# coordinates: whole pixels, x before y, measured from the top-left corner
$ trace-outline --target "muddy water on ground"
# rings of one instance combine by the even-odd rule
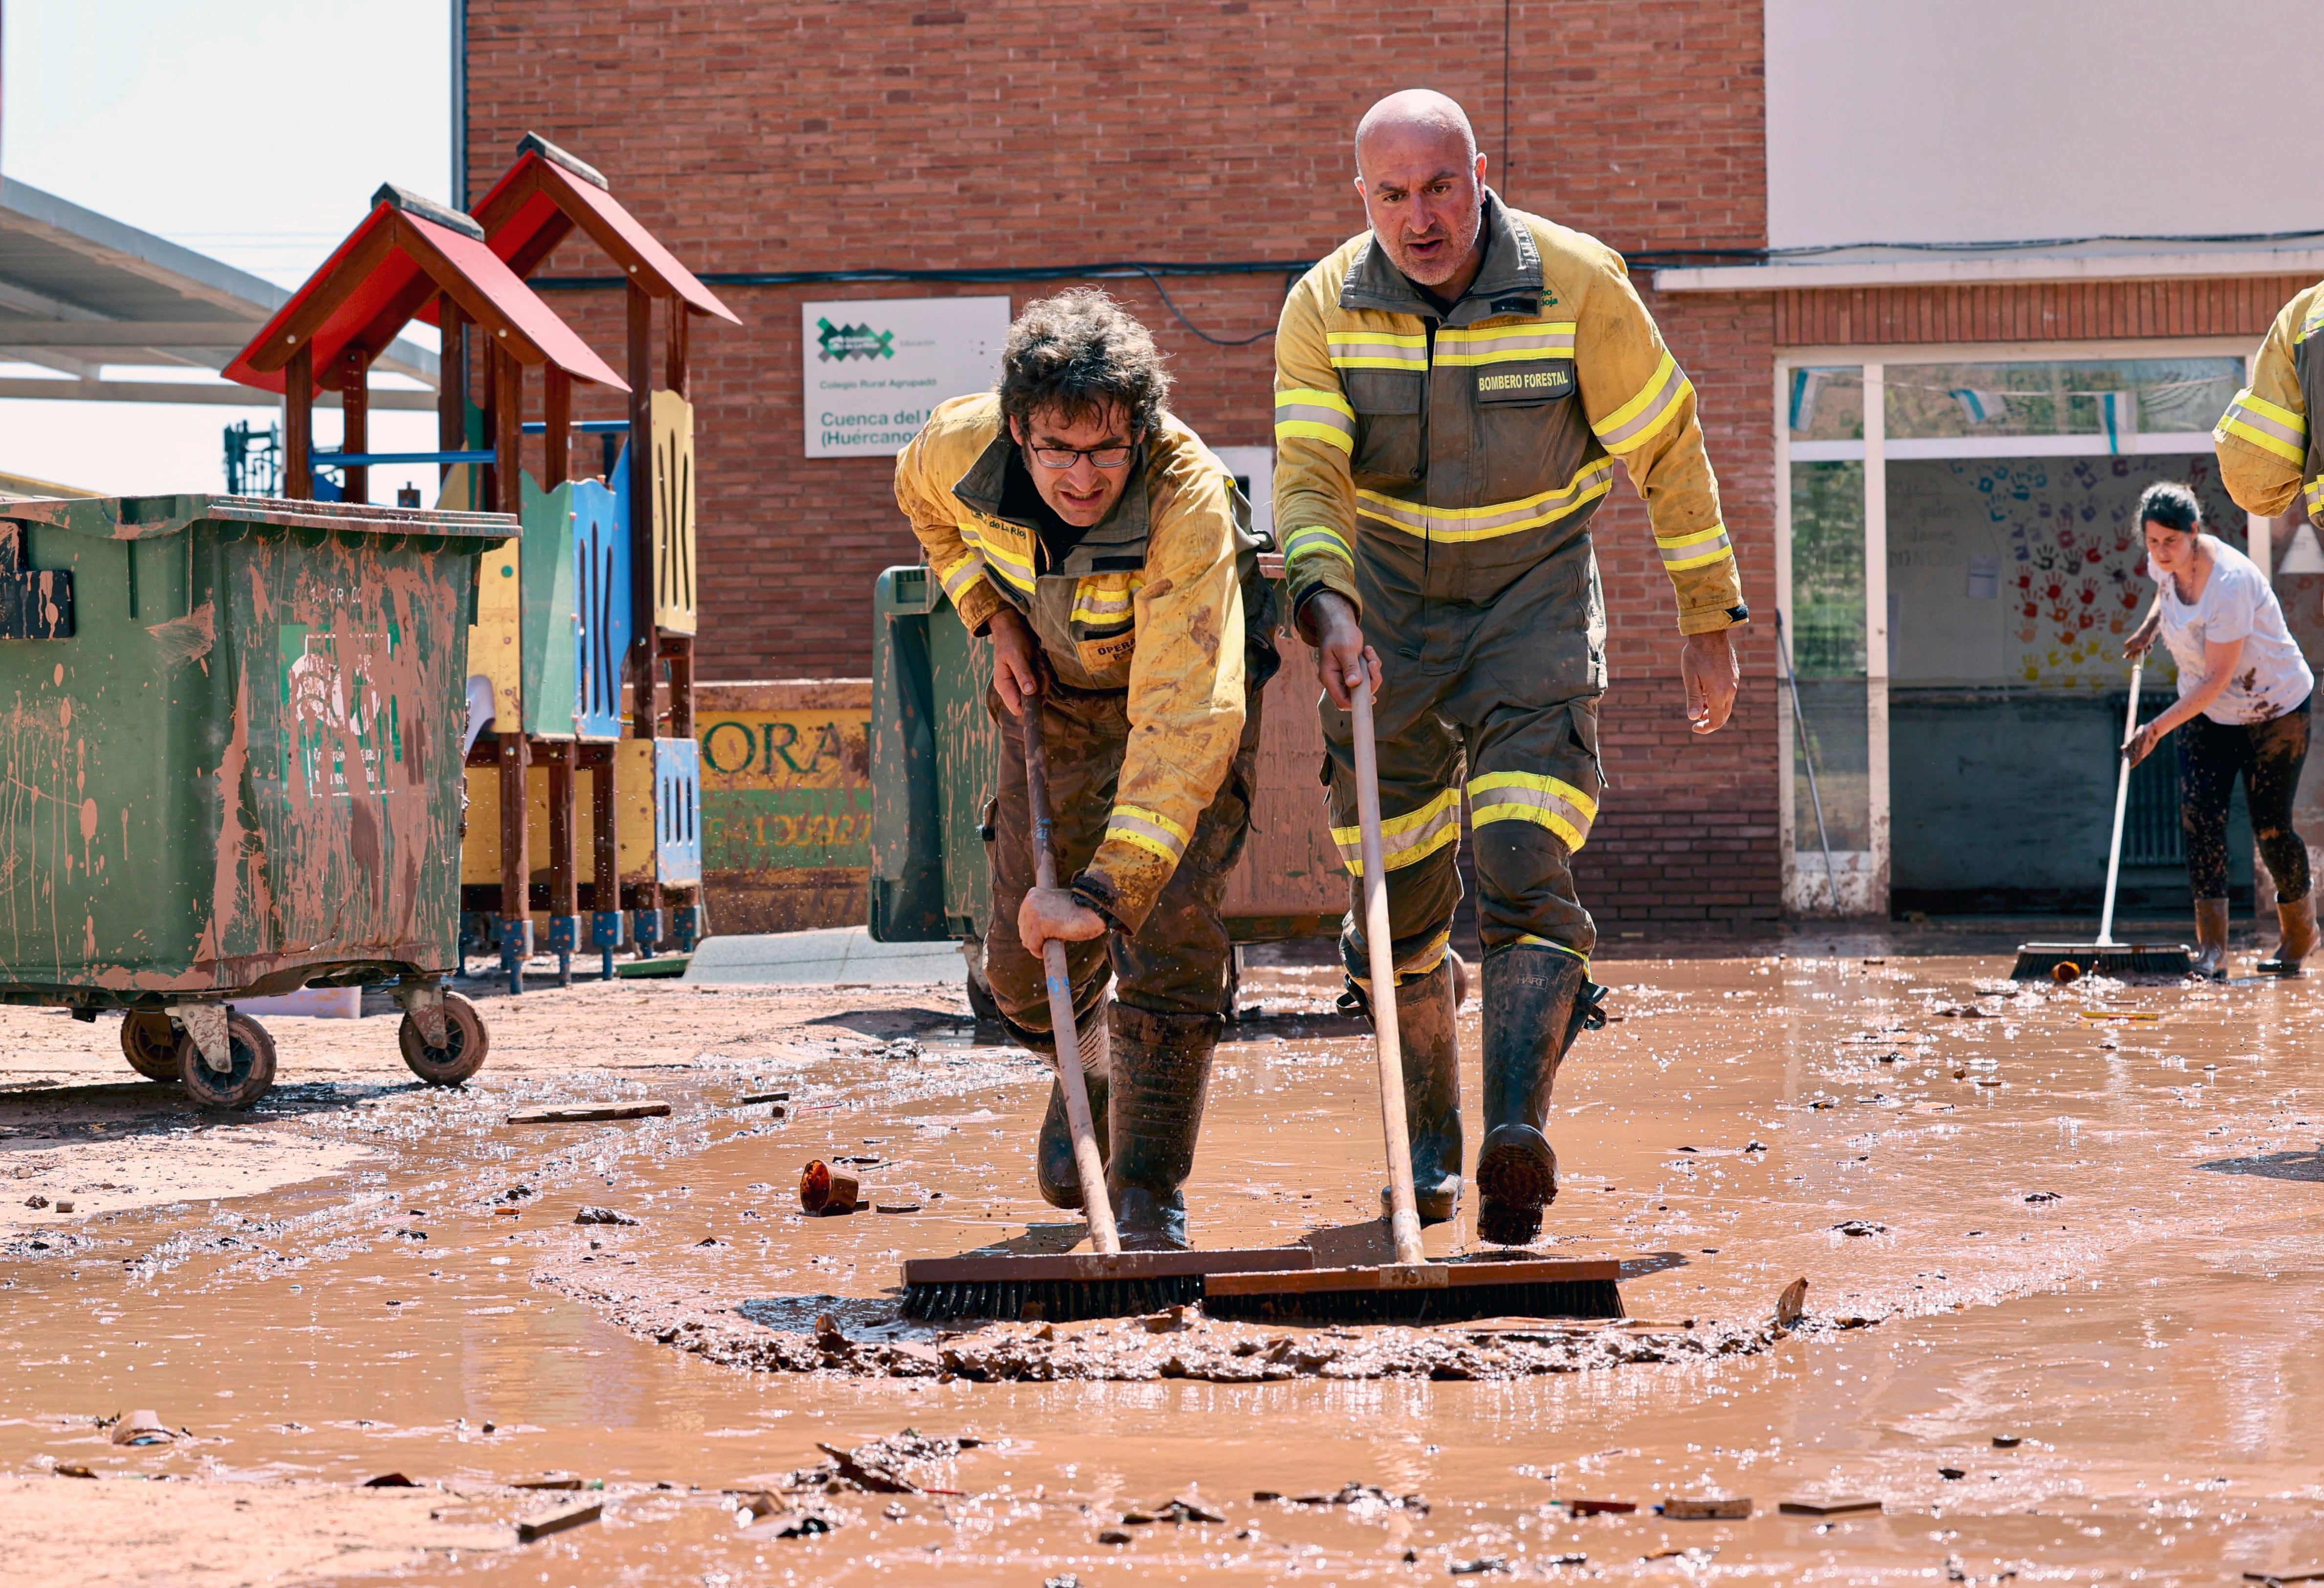
[[[1545,1238],[1554,1251],[1629,1258],[1628,1311],[1675,1325],[1759,1325],[1790,1279],[1810,1279],[1807,1325],[1734,1354],[1481,1382],[1308,1376],[1283,1382],[997,1383],[733,1370],[613,1323],[659,1308],[733,1309],[800,1329],[826,1311],[872,1334],[900,1260],[1011,1238],[1020,1249],[1069,1244],[1079,1230],[1034,1199],[1027,1155],[1047,1081],[1021,1054],[977,1044],[939,995],[770,1001],[569,994],[493,1008],[496,1066],[466,1094],[423,1094],[359,1055],[223,1136],[266,1137],[314,1168],[228,1198],[14,1223],[0,1291],[1,1463],[21,1473],[79,1462],[106,1475],[354,1483],[392,1470],[445,1484],[444,1525],[498,1524],[561,1504],[500,1486],[549,1473],[605,1481],[605,1519],[520,1551],[443,1543],[425,1580],[586,1583],[936,1581],[1418,1581],[1494,1559],[1517,1574],[1861,1582],[1987,1579],[2199,1582],[2324,1561],[2324,1493],[2304,1428],[2319,1399],[2324,1108],[2312,1075],[2319,995],[2304,986],[2109,988],[1979,998],[1990,961],[1740,961],[1609,965],[1620,1022],[1587,1039],[1559,1084],[1554,1135],[1566,1177]],[[1286,968],[1245,984],[1268,1012],[1222,1054],[1193,1199],[1203,1244],[1272,1245],[1319,1228],[1358,1239],[1377,1198],[1378,1129],[1369,1048],[1327,1010],[1330,976]],[[992,1442],[920,1477],[943,1494],[813,1496],[836,1530],[798,1539],[735,1527],[720,1498],[901,1426]],[[176,1128],[160,1088],[67,1086],[7,1101],[0,1166],[36,1149],[63,1187],[95,1114],[112,1135]],[[677,1105],[670,1120],[548,1128],[502,1124],[512,1103],[650,1094]],[[853,1156],[878,1213],[804,1221],[792,1189],[807,1157]],[[113,1447],[88,1418],[151,1405],[191,1437],[150,1450]],[[1748,1494],[1748,1521],[1665,1521],[1657,1500]],[[1775,1514],[1778,1500],[1863,1497],[1886,1510],[1827,1519]],[[1382,1491],[1343,1506],[1253,1500],[1254,1491],[1327,1494],[1351,1482]],[[1177,1496],[1224,1521],[1130,1523]],[[1636,1501],[1637,1513],[1575,1519],[1554,1500]],[[582,1205],[612,1207],[636,1225],[575,1225]],[[788,1089],[783,1122],[742,1094]]]

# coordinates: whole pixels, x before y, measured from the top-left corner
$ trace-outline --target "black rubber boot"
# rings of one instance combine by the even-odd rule
[[[1556,1158],[1544,1132],[1556,1069],[1577,1031],[1604,1023],[1598,1007],[1606,991],[1588,982],[1584,962],[1557,949],[1518,945],[1487,956],[1483,970],[1482,1062],[1487,1132],[1474,1175],[1480,1194],[1477,1233],[1483,1242],[1508,1246],[1529,1245],[1540,1233],[1543,1209],[1556,1197]]]
[[[1039,1132],[1037,1149],[1037,1177],[1041,1196],[1049,1205],[1063,1209],[1081,1209],[1084,1205],[1083,1193],[1062,1083],[1054,1077],[1047,1107]],[[1110,1005],[1102,1005],[1093,1015],[1083,1017],[1082,1064],[1084,1084],[1101,1162],[1106,1159],[1109,1144],[1110,1024],[1107,1015]]]
[[[1223,1020],[1215,1015],[1159,1014],[1116,1003],[1112,1014],[1111,1111],[1111,1152],[1108,1161],[1108,1185],[1123,1251],[1182,1251],[1189,1248],[1188,1224],[1182,1187],[1192,1168],[1213,1053],[1222,1030]]]
[[[1410,1146],[1416,1206],[1423,1225],[1447,1223],[1455,1216],[1462,1188],[1462,1140],[1455,1024],[1458,960],[1451,953],[1429,974],[1397,986],[1396,997],[1407,1137]],[[1381,1190],[1383,1216],[1390,1212],[1389,1193]]]

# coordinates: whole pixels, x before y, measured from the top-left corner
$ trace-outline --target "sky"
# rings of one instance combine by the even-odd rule
[[[449,0],[0,0],[0,173],[293,289],[365,214],[370,195],[384,180],[438,199],[450,199]],[[222,430],[238,420],[277,423],[280,408],[0,400],[0,470],[116,494],[223,489]],[[435,444],[432,413],[374,411],[371,443],[375,449],[427,449]],[[373,471],[373,499],[392,502],[394,485],[425,479],[423,500],[433,502],[435,469]],[[317,410],[318,443],[337,445],[338,411]],[[107,374],[143,380],[154,373],[107,366]],[[407,336],[432,348],[433,329],[416,326]],[[0,374],[24,377],[43,372],[0,363]]]

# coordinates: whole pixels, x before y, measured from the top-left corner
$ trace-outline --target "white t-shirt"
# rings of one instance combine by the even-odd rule
[[[2245,646],[2236,674],[2203,715],[2217,723],[2246,725],[2269,721],[2297,706],[2313,689],[2314,676],[2289,631],[2274,593],[2252,560],[2208,533],[2200,539],[2214,562],[2200,598],[2191,605],[2180,601],[2175,580],[2158,577],[2150,563],[2144,572],[2161,586],[2161,637],[2178,667],[2178,693],[2182,699],[2198,692],[2206,683],[2206,645],[2244,640]]]

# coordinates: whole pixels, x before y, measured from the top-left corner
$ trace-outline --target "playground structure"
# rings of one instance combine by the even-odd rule
[[[520,992],[540,914],[564,982],[583,945],[599,951],[605,976],[625,940],[644,958],[668,941],[687,949],[707,928],[700,903],[699,754],[692,735],[696,579],[692,412],[687,395],[690,317],[735,318],[613,199],[601,173],[530,134],[510,170],[468,216],[383,187],[372,214],[226,374],[287,394],[283,464],[288,494],[364,501],[371,466],[434,462],[442,470],[440,508],[485,507],[518,516],[524,532],[481,559],[469,636],[468,820],[462,847],[463,955],[496,946],[512,992]],[[412,318],[436,322],[443,336],[437,450],[392,454],[369,451],[364,377],[374,353]],[[628,380],[615,374],[522,281],[577,226],[627,273]],[[318,387],[340,391],[346,428],[337,453],[313,447],[311,412]],[[576,381],[627,393],[627,418],[575,423]],[[576,433],[606,437],[604,475],[573,479]],[[653,309],[667,305],[665,381],[653,384]],[[525,420],[528,369],[541,366],[540,420]],[[527,435],[541,436],[538,476],[523,466]],[[586,857],[578,842],[577,804],[591,813]]]

